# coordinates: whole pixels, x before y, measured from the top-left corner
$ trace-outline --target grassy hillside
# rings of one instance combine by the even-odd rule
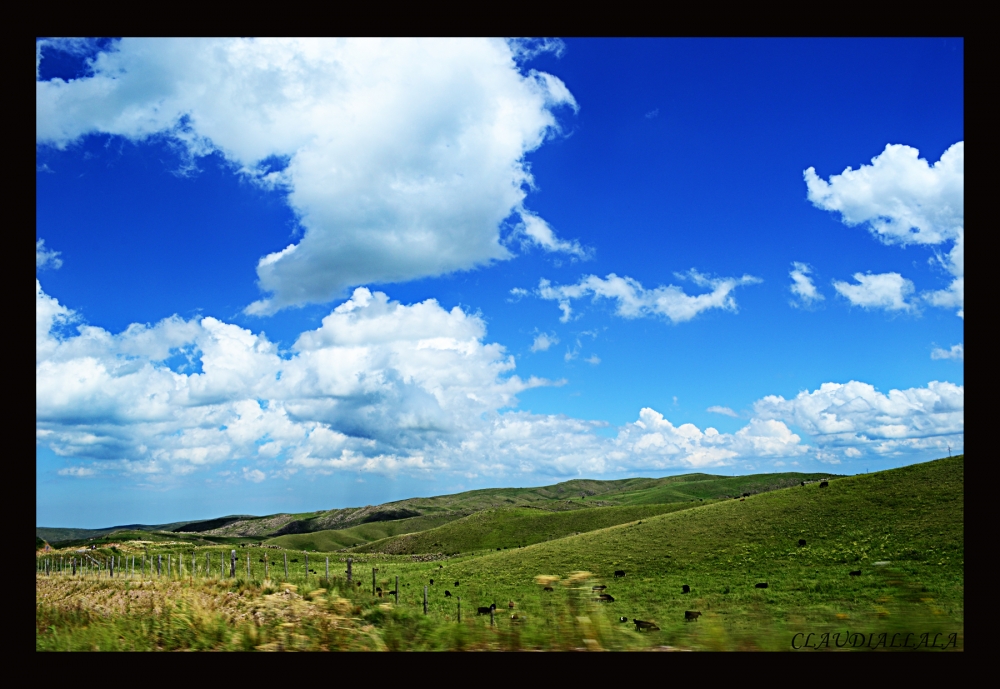
[[[285,648],[614,648],[673,647],[713,649],[790,649],[792,640],[827,634],[830,647],[847,642],[888,645],[894,634],[915,644],[940,634],[941,643],[964,649],[964,456],[871,474],[765,492],[740,500],[670,503],[550,512],[520,508],[496,509],[408,536],[390,537],[398,543],[451,533],[467,546],[529,532],[554,539],[517,549],[470,552],[430,563],[415,555],[353,552],[355,582],[348,587],[343,575],[347,554],[308,554],[233,547],[192,540],[201,535],[133,533],[142,541],[123,541],[87,553],[85,576],[58,576],[72,550],[42,555],[58,574],[39,577],[36,589],[36,649]],[[600,527],[599,520],[666,508],[671,511],[557,539],[557,529]],[[137,576],[110,578],[96,567],[124,554],[126,564],[135,556]],[[619,617],[654,621],[661,630],[639,633]],[[377,586],[388,592],[399,580],[399,600],[371,596],[373,568]],[[475,608],[495,602],[499,608],[495,628]],[[597,602],[591,586],[605,584],[614,602]],[[655,491],[668,484],[649,482],[627,492]],[[237,552],[236,578],[227,575],[232,550]],[[429,615],[422,615],[423,586],[429,589]],[[702,613],[697,622],[684,622],[685,610]],[[152,575],[147,552],[165,571]],[[677,482],[695,484],[726,479],[709,477]],[[270,559],[270,582],[263,579],[265,555]],[[363,528],[385,528],[392,522],[371,522]],[[463,623],[456,624],[460,596]],[[136,609],[137,596],[150,601]]]
[[[270,545],[277,545],[286,549],[329,552],[391,537],[435,528],[459,518],[459,514],[441,514],[443,515],[416,517],[392,521],[377,521],[339,530],[325,530],[309,533],[278,536],[264,541]]]
[[[655,620],[664,631],[664,638],[685,639],[695,627],[684,623],[684,610],[702,611],[701,629],[713,629],[716,634],[749,634],[763,624],[767,629],[836,626],[873,629],[895,627],[904,624],[961,631],[964,625],[964,456],[833,481],[824,489],[815,484],[767,493],[742,501],[730,500],[520,549],[449,563],[435,573],[442,581],[461,580],[461,591],[472,602],[517,599],[529,608],[542,611],[549,595],[540,591],[533,578],[541,573],[562,576],[581,570],[593,573],[593,580],[607,585],[616,602],[606,605],[608,615]],[[415,576],[435,574],[432,567],[407,567]],[[615,579],[614,570],[625,570],[627,577]],[[680,593],[683,583],[692,587],[688,595]],[[754,588],[765,581],[768,589]]]
[[[505,508],[485,510],[433,529],[387,539],[354,548],[353,552],[400,554],[435,553],[451,554],[520,547],[573,535],[692,507],[695,503],[687,501],[661,505],[640,505],[616,507],[603,507],[554,512],[529,508]]]

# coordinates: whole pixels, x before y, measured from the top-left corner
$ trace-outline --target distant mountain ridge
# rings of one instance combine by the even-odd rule
[[[730,477],[700,473],[687,474],[656,479],[638,478],[612,480],[574,479],[552,485],[530,488],[488,488],[426,498],[412,498],[381,504],[304,513],[281,513],[263,516],[237,515],[153,525],[133,524],[96,529],[36,527],[36,536],[53,545],[105,537],[116,532],[135,531],[174,535],[178,538],[241,539],[263,539],[289,535],[354,529],[359,526],[432,517],[437,524],[462,518],[478,512],[500,508],[535,508],[553,512],[599,507],[686,502],[694,500],[734,497],[744,493],[755,494],[835,475],[788,472]],[[374,535],[385,530],[368,530]]]

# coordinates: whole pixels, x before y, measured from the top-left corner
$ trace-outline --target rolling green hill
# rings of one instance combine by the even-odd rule
[[[769,629],[831,625],[898,630],[901,621],[929,630],[964,628],[964,457],[954,457],[877,473],[833,480],[826,489],[814,484],[766,493],[742,501],[728,500],[519,549],[462,559],[438,569],[426,565],[405,567],[410,576],[435,576],[462,581],[461,592],[471,604],[515,599],[526,610],[541,611],[553,594],[543,593],[533,579],[539,574],[565,577],[573,571],[589,571],[616,600],[605,607],[609,615],[653,620],[676,635],[685,635],[684,610],[702,611],[704,626],[733,633],[750,633],[755,625],[765,624]],[[436,597],[434,602],[446,610],[452,603]],[[681,594],[682,584],[691,586],[690,594]],[[613,577],[616,570],[626,571],[625,578]],[[754,586],[766,582],[766,590]]]
[[[458,518],[459,514],[443,514],[434,516],[417,517],[388,521],[378,521],[338,530],[325,530],[309,533],[278,536],[264,542],[270,545],[277,545],[287,549],[329,552],[377,540],[434,528]]]
[[[353,548],[353,552],[401,554],[438,553],[451,554],[485,550],[516,548],[679,510],[705,503],[687,501],[667,504],[603,507],[554,512],[536,508],[503,508],[484,510],[432,529],[386,539]]]

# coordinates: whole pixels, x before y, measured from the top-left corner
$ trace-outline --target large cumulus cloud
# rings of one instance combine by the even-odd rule
[[[36,80],[36,136],[39,143],[63,148],[91,133],[110,134],[138,141],[161,135],[180,145],[191,159],[217,151],[250,180],[285,192],[305,231],[300,240],[261,258],[257,267],[259,286],[270,295],[248,307],[250,312],[264,314],[292,305],[331,301],[353,285],[410,280],[465,269],[511,257],[508,247],[515,241],[584,258],[589,252],[576,242],[559,239],[548,223],[525,208],[524,200],[534,181],[524,157],[560,128],[553,112],[561,106],[577,108],[573,96],[556,76],[523,68],[523,60],[539,49],[559,49],[558,43],[528,45],[487,39],[423,40],[123,39],[95,52],[87,76],[71,80]],[[87,49],[80,41],[39,42],[38,61],[49,51]]]
[[[456,307],[449,310],[433,300],[408,305],[390,300],[386,294],[359,288],[315,329],[301,334],[289,352],[282,352],[263,335],[210,316],[188,320],[174,316],[152,325],[134,324],[117,334],[84,323],[77,314],[45,292],[36,280],[36,440],[70,461],[63,474],[83,478],[106,470],[138,474],[148,479],[207,470],[233,471],[251,481],[294,474],[350,470],[437,475],[597,475],[674,469],[720,467],[746,461],[806,458],[816,448],[849,456],[870,448],[884,455],[918,451],[946,442],[960,446],[964,388],[947,383],[883,394],[862,383],[828,384],[790,400],[771,396],[757,402],[752,419],[731,434],[687,423],[676,425],[655,409],[646,408],[609,438],[602,422],[517,410],[519,392],[559,382],[515,375],[515,361],[500,344],[487,342],[483,318]]]

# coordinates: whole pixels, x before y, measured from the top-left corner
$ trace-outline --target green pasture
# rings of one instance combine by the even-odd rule
[[[657,491],[690,489],[719,480],[743,481],[725,486],[732,493],[751,484],[748,477],[699,479],[632,487],[639,504],[555,512],[524,508],[495,508],[407,535],[402,531],[347,552],[301,552],[344,547],[341,540],[287,540],[321,536],[323,532],[271,539],[294,550],[187,540],[176,534],[135,533],[81,554],[69,547],[38,555],[39,560],[87,556],[91,568],[80,586],[220,587],[264,600],[288,581],[302,594],[318,589],[329,605],[351,605],[359,636],[332,641],[316,630],[295,637],[302,648],[640,648],[647,647],[788,649],[795,634],[867,635],[890,634],[957,634],[955,646],[964,649],[964,456],[865,475],[835,478],[822,488],[816,483],[774,489],[775,475],[760,477],[761,492],[744,499],[712,500],[720,494],[689,492],[687,502],[642,503]],[[64,608],[36,604],[37,648],[82,648],[103,628],[107,645],[122,637],[143,648],[143,632],[119,627],[139,622],[107,616],[75,620]],[[288,626],[250,633],[233,622],[212,648],[271,647]],[[110,578],[89,559],[106,563],[111,556],[137,562],[135,576]],[[632,618],[655,622],[660,631],[636,632]],[[596,602],[594,585],[604,585],[615,602]],[[497,603],[493,626],[475,609]],[[158,625],[170,630],[175,622],[161,610]],[[389,543],[403,544],[392,554],[372,552]],[[353,583],[345,581],[346,557],[352,557]],[[237,552],[236,578],[229,578],[231,552]],[[696,621],[685,622],[685,610],[702,613]],[[462,553],[428,560],[422,553]],[[164,564],[157,575],[149,568],[163,556]],[[372,597],[372,568],[375,581],[383,596]],[[422,612],[424,586],[428,592],[428,616]],[[385,528],[393,522],[376,522],[359,528]],[[399,576],[399,604],[391,595]],[[177,647],[202,647],[186,640]],[[463,624],[457,623],[460,596]]]

